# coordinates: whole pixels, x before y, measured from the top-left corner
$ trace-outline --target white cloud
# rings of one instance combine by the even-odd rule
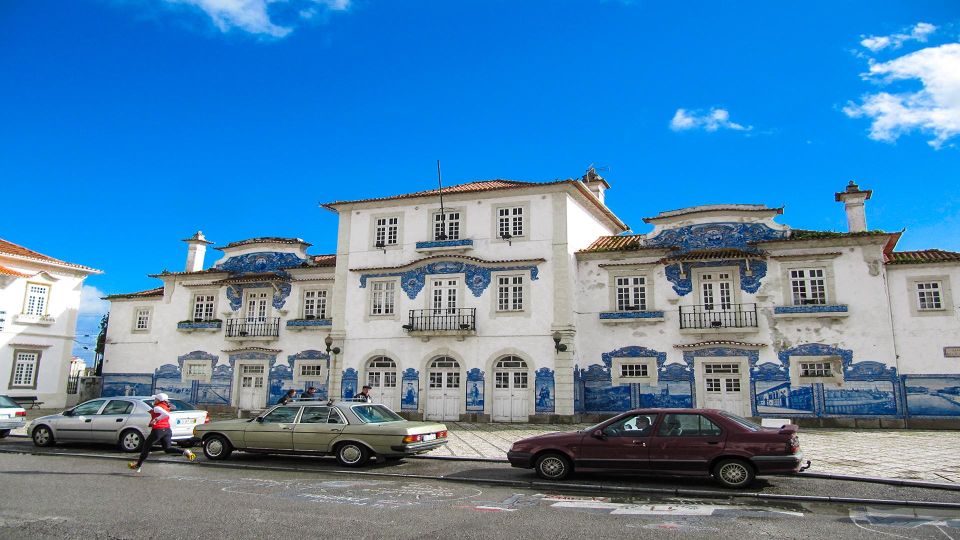
[[[877,52],[889,47],[895,49],[900,48],[905,42],[910,41],[926,42],[929,35],[935,32],[937,27],[929,23],[921,22],[915,25],[908,33],[899,33],[886,36],[872,36],[864,37],[860,42],[862,46],[874,52]]]
[[[884,91],[863,95],[860,104],[849,102],[842,112],[853,118],[869,117],[872,121],[869,134],[870,139],[888,142],[896,141],[901,135],[914,131],[930,134],[934,137],[928,143],[938,150],[949,139],[960,133],[960,43],[951,43],[933,47],[925,48],[889,61],[880,63],[871,61],[868,73],[863,74],[863,78],[885,85],[900,81],[918,81],[923,88],[912,92],[893,93]]]
[[[163,0],[168,3],[191,5],[205,12],[222,32],[227,32],[234,28],[250,33],[280,38],[284,37],[293,31],[293,27],[280,25],[272,21],[268,8],[270,4],[285,4],[294,3],[306,6],[298,11],[302,19],[314,18],[320,8],[332,11],[346,11],[350,6],[350,0]]]
[[[79,315],[101,315],[106,314],[109,310],[109,302],[101,299],[106,294],[94,286],[88,285],[84,285],[82,289],[79,310]]]
[[[703,112],[695,110],[690,112],[686,109],[678,108],[670,123],[670,128],[675,131],[680,131],[696,129],[702,129],[709,132],[713,132],[723,129],[729,129],[739,131],[748,131],[752,129],[752,126],[745,126],[730,120],[729,113],[726,109],[718,108],[711,108],[709,111]]]

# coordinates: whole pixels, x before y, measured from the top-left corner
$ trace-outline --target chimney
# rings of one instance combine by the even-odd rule
[[[871,198],[872,190],[861,190],[855,182],[851,180],[844,191],[835,194],[835,200],[844,202],[848,226],[848,232],[863,232],[867,230],[865,214],[865,201]]]
[[[588,188],[595,197],[603,204],[605,204],[604,200],[605,196],[605,190],[610,188],[610,185],[606,182],[604,178],[597,173],[594,167],[591,166],[582,177],[581,180]]]
[[[201,230],[196,232],[192,237],[182,240],[188,244],[188,249],[185,272],[197,272],[203,270],[206,246],[212,243],[206,240]]]

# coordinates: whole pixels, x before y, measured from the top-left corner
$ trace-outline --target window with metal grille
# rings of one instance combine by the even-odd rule
[[[790,270],[790,279],[792,295],[792,300],[794,305],[826,305],[827,299],[825,285],[824,269],[820,268],[807,268]]]
[[[941,282],[937,281],[930,281],[926,282],[919,282],[916,284],[917,288],[918,310],[938,310],[943,309],[941,294],[942,289]]]
[[[635,377],[648,377],[648,366],[645,364],[621,364],[620,368],[620,376],[624,378]]]
[[[371,284],[371,292],[372,296],[371,307],[371,315],[390,315],[394,314],[394,296],[396,283],[393,281],[376,281]]]
[[[23,312],[25,315],[36,316],[42,316],[46,314],[46,310],[50,286],[30,283],[27,288],[27,295],[25,301]]]
[[[215,295],[209,294],[196,294],[194,297],[194,303],[193,316],[194,320],[207,321],[214,318],[215,306]]]
[[[516,207],[507,207],[499,208],[497,212],[498,216],[498,235],[502,238],[519,237],[524,235],[523,213],[524,209],[521,205]]]
[[[515,275],[513,276],[498,276],[497,281],[498,311],[523,311],[523,275]]]
[[[327,290],[308,290],[304,292],[303,313],[303,318],[308,319],[327,319]]]
[[[456,240],[460,238],[460,211],[447,211],[442,213],[438,212],[434,212],[434,240],[440,241],[445,240]]]
[[[647,309],[647,297],[645,277],[641,276],[624,276],[616,278],[616,307],[617,311],[643,311]]]
[[[36,387],[37,366],[39,359],[39,352],[16,351],[15,362],[11,387]]]
[[[142,331],[149,329],[150,321],[150,314],[151,312],[150,308],[137,308],[136,312],[135,323],[135,330]]]
[[[833,373],[832,364],[829,362],[804,362],[800,364],[800,377],[833,377]]]

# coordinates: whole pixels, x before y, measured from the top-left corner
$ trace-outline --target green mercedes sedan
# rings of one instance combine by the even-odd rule
[[[325,455],[334,455],[341,465],[354,467],[364,465],[372,458],[397,459],[430,451],[447,443],[447,429],[445,424],[407,421],[384,405],[354,402],[332,402],[301,401],[273,407],[255,418],[220,421],[199,425],[194,430],[194,435],[202,441],[204,453],[211,460],[227,459],[234,450],[257,453]]]

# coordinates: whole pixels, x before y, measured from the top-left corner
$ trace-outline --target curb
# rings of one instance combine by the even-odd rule
[[[953,491],[960,491],[960,484],[954,483],[935,482],[922,480],[901,479],[880,477],[838,474],[830,473],[808,472],[797,473],[797,476],[801,477],[805,476],[814,478],[861,482],[866,483],[874,483],[892,485],[904,487],[915,487]]]
[[[263,465],[246,465],[205,461],[191,463],[169,458],[162,458],[153,461],[166,464],[187,465],[231,469],[313,473],[338,475],[417,479],[473,484],[480,484],[517,487],[558,492],[619,493],[624,494],[723,499],[742,498],[771,501],[788,501],[897,506],[906,507],[960,509],[960,503],[887,499],[779,494],[768,494],[757,492],[738,492],[728,491],[615,486],[592,483],[565,483],[485,478],[461,478],[448,476],[334,469],[325,470],[297,467],[282,467]],[[129,461],[128,457],[81,453],[43,452],[4,449],[0,448],[0,454],[13,454],[43,456],[60,456]]]

